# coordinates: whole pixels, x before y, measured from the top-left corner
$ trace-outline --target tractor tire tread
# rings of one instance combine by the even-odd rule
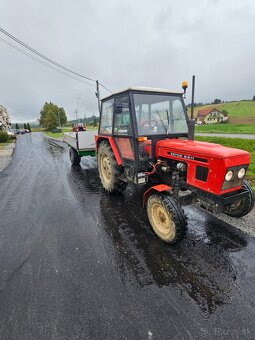
[[[111,184],[111,188],[109,189],[104,188],[105,191],[112,194],[116,194],[121,193],[126,189],[127,185],[127,183],[123,181],[118,179],[118,177],[122,175],[123,171],[123,169],[118,165],[110,145],[108,142],[103,141],[99,144],[98,151],[98,157],[100,157],[100,152],[102,149],[107,153],[114,172],[114,179],[113,179]],[[100,165],[98,164],[98,170],[99,168],[100,169]],[[101,179],[100,173],[100,170],[99,170],[99,175]],[[98,158],[98,163],[99,163],[99,159]]]
[[[169,244],[175,244],[181,241],[186,235],[188,222],[187,221],[187,217],[184,212],[184,211],[178,203],[174,198],[169,196],[170,195],[163,194],[159,195],[157,194],[153,194],[148,198],[150,199],[154,197],[159,198],[165,206],[168,211],[170,211],[173,217],[174,223],[175,221],[176,231],[175,237],[173,240],[169,241],[163,240],[165,242]]]
[[[240,218],[250,213],[254,207],[254,203],[255,199],[254,193],[248,181],[244,180],[243,185],[247,190],[248,188],[249,193],[248,197],[247,197],[243,199],[242,200],[240,207],[234,210],[234,208],[231,212],[231,207],[229,207],[225,210],[225,214],[226,214],[229,216],[237,218]]]

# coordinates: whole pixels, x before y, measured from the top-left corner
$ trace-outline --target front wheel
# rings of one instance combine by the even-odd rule
[[[254,193],[251,187],[247,181],[243,181],[243,188],[245,188],[248,192],[248,193],[245,197],[234,203],[225,207],[224,212],[227,215],[233,217],[239,218],[244,216],[248,214],[253,209],[254,205],[254,199],[255,201]]]
[[[147,205],[147,213],[149,221],[156,235],[164,241],[170,244],[174,244],[180,241],[185,237],[187,229],[187,219],[184,212],[180,206],[172,197],[164,195],[154,194],[148,198]]]

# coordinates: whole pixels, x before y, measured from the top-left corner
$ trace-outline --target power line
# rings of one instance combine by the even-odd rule
[[[97,81],[89,77],[87,77],[72,70],[62,65],[47,57],[41,53],[31,47],[17,38],[12,35],[6,31],[4,29],[0,28],[0,32],[1,32],[10,38],[15,41],[19,44],[28,49],[42,58],[55,65],[75,75],[86,79],[94,82]]]
[[[84,81],[64,72],[49,64],[45,62],[23,50],[11,43],[0,37],[0,41],[1,41],[11,47],[23,54],[32,59],[53,70],[54,70],[59,73],[75,80],[92,87],[95,88],[96,88],[96,86],[89,83],[85,82]]]
[[[100,84],[103,88],[111,93],[113,92],[110,90],[101,83],[99,81],[99,86]]]
[[[80,77],[91,81],[96,82],[96,80],[89,77],[83,75],[68,68],[49,58],[36,50],[27,44],[23,42],[6,31],[2,28],[0,28],[0,32],[1,32],[16,42],[32,52],[42,58],[60,68],[75,75]],[[106,89],[107,91],[112,92],[101,83],[99,83],[102,87]]]

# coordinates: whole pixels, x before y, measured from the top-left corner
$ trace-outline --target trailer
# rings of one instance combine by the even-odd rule
[[[183,83],[184,91],[173,91],[162,89],[133,87],[109,95],[101,100],[100,121],[98,132],[93,131],[65,133],[64,140],[70,147],[70,158],[72,165],[80,164],[81,157],[89,155],[96,155],[99,175],[103,188],[110,194],[122,193],[130,182],[139,185],[144,185],[143,205],[147,210],[148,219],[156,235],[164,241],[170,244],[177,243],[185,237],[187,226],[187,219],[182,208],[181,191],[186,191],[191,203],[198,202],[202,208],[215,213],[222,213],[237,218],[247,215],[254,208],[254,193],[245,176],[250,163],[250,155],[246,151],[222,146],[217,144],[195,141],[194,136],[195,121],[189,118],[183,97],[188,84]]]
[[[97,131],[77,131],[75,132],[68,132],[64,133],[63,137],[63,141],[69,145],[69,152],[70,160],[73,165],[78,165],[79,163],[80,165],[81,157],[86,156],[95,156],[95,145],[96,147],[95,138],[96,134],[97,136]]]

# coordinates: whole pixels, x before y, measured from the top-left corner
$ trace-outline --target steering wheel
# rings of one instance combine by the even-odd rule
[[[140,124],[141,127],[147,132],[146,130],[148,130],[148,133],[152,131],[153,133],[154,128],[158,126],[158,121],[156,120],[150,120],[152,121],[147,120]]]

